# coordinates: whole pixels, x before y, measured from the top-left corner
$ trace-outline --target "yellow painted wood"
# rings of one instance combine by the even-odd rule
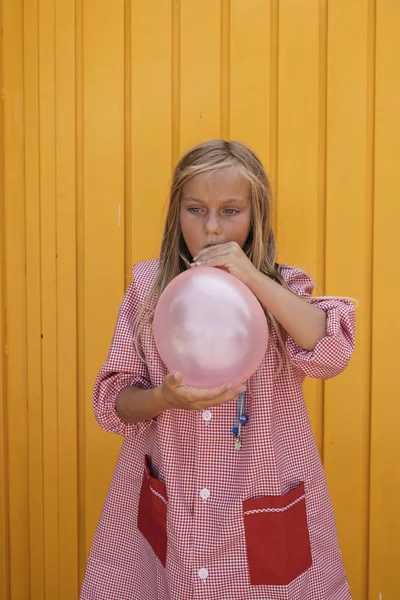
[[[3,99],[0,121],[0,235],[0,338],[2,345],[0,374],[0,600],[76,600],[87,555],[122,440],[102,432],[92,416],[92,382],[107,354],[120,301],[130,280],[132,262],[157,257],[172,167],[183,151],[196,142],[220,136],[243,140],[255,149],[269,171],[275,195],[279,259],[305,267],[325,293],[351,295],[359,300],[356,353],[347,372],[328,383],[306,381],[305,391],[311,422],[325,467],[335,511],[340,542],[354,600],[396,599],[399,525],[396,500],[400,486],[399,408],[396,383],[398,323],[390,308],[400,294],[395,268],[400,257],[397,191],[399,187],[400,87],[397,73],[400,60],[399,7],[394,1],[265,0],[162,0],[143,2],[136,0],[58,0],[3,0],[0,18],[3,30],[0,74]]]
[[[271,172],[271,153],[276,154],[276,147],[270,148],[272,110],[271,103],[273,86],[277,83],[273,81],[274,71],[272,60],[276,60],[276,52],[271,57],[271,9],[270,2],[259,1],[246,3],[239,0],[232,0],[231,5],[230,53],[230,64],[224,65],[224,69],[230,71],[230,83],[228,113],[230,117],[229,137],[249,144],[258,155],[273,179],[277,176]],[[258,66],[263,64],[263,72],[258,74]]]
[[[399,353],[398,344],[400,328],[397,310],[400,282],[396,272],[396,266],[400,258],[400,239],[399,235],[400,209],[396,196],[400,183],[399,165],[400,161],[400,121],[398,115],[400,83],[396,66],[400,59],[400,40],[398,34],[398,25],[400,21],[400,3],[384,0],[376,5],[376,54],[375,169],[374,187],[375,193],[374,209],[373,278],[372,374],[371,480],[370,485],[370,525],[369,564],[370,600],[380,597],[384,599],[398,596],[399,583],[398,579],[400,522],[398,514],[398,499],[400,491],[400,447],[399,436],[400,418],[399,391],[397,377],[399,366]]]
[[[6,600],[9,596],[9,587],[10,583],[9,578],[9,532],[8,509],[8,467],[7,444],[7,425],[6,400],[7,396],[6,389],[6,360],[5,349],[6,345],[5,328],[6,319],[4,302],[5,298],[4,274],[5,264],[5,256],[3,243],[4,237],[4,216],[3,207],[1,204],[0,209],[0,287],[1,291],[0,306],[0,330],[1,350],[2,348],[0,363],[0,474],[2,483],[0,491],[0,600]],[[2,182],[3,180],[3,171],[0,166],[0,176]],[[2,122],[0,123],[0,136],[3,132]]]
[[[7,372],[6,353],[6,329],[5,294],[5,272],[6,266],[5,243],[4,184],[4,164],[2,159],[0,165],[0,342],[1,346],[0,363],[0,479],[1,483],[0,490],[0,600],[6,600],[9,596],[10,583],[9,576],[9,532],[8,509],[8,465],[7,442],[7,391],[6,376]],[[0,153],[4,158],[4,111],[0,110]],[[3,82],[3,64],[0,60],[0,81]],[[3,31],[3,14],[0,10],[0,27]]]
[[[40,163],[39,170],[40,192],[41,244],[41,273],[42,295],[41,301],[42,315],[42,384],[43,420],[43,485],[45,594],[46,600],[58,597],[59,566],[58,549],[60,541],[58,525],[59,519],[59,466],[58,429],[57,356],[58,352],[57,335],[58,317],[57,313],[56,220],[56,196],[55,109],[55,57],[54,48],[55,42],[54,5],[51,0],[39,0],[39,32],[38,36],[39,48],[39,95],[40,99],[39,110]]]
[[[41,278],[40,193],[40,184],[39,165],[40,157],[39,124],[39,68],[38,45],[38,5],[36,1],[25,6],[24,15],[24,62],[25,68],[24,91],[25,151],[26,266],[27,287],[27,355],[29,463],[29,515],[30,527],[29,538],[30,560],[30,592],[32,600],[38,600],[45,597],[44,536],[44,519],[43,442],[42,367],[42,326],[41,303]]]
[[[352,592],[356,598],[367,598],[368,518],[370,394],[371,297],[373,181],[373,89],[368,85],[373,76],[373,56],[369,51],[373,31],[367,2],[360,0],[349,3],[343,0],[329,5],[327,68],[327,151],[326,224],[326,293],[349,295],[359,300],[360,306],[357,312],[357,352],[348,370],[342,375],[325,383],[324,446],[324,464],[338,524],[339,538]]]
[[[6,388],[7,408],[7,467],[9,554],[9,577],[12,600],[24,600],[30,596],[29,509],[27,500],[29,492],[28,483],[28,426],[27,409],[26,337],[25,216],[24,180],[24,139],[23,86],[24,82],[22,32],[23,16],[23,3],[18,0],[7,0],[2,3],[3,15],[3,43],[6,50],[3,56],[4,164],[4,179],[3,183],[5,226],[5,282],[4,298],[6,313],[6,339],[7,365]]]
[[[75,0],[75,61],[76,75],[75,79],[76,125],[75,130],[76,142],[75,146],[76,156],[75,166],[76,172],[76,196],[75,200],[76,214],[76,312],[77,316],[76,331],[77,344],[76,348],[77,356],[77,385],[76,394],[77,416],[77,463],[78,473],[77,482],[78,492],[77,496],[78,526],[77,530],[78,538],[77,556],[78,568],[78,581],[82,581],[84,575],[87,552],[86,547],[86,524],[85,513],[86,509],[85,462],[85,424],[86,406],[85,355],[85,260],[84,195],[84,108],[83,93],[84,89],[83,32],[83,0]]]
[[[325,168],[324,156],[320,149],[320,136],[324,137],[324,107],[320,101],[319,86],[319,52],[324,40],[320,38],[319,5],[318,0],[309,0],[299,3],[283,0],[279,5],[278,24],[279,53],[278,88],[278,123],[277,127],[278,143],[276,192],[277,200],[277,239],[279,260],[290,264],[301,265],[314,279],[319,286],[323,287],[324,275],[324,266],[322,258],[324,253],[324,190],[319,187],[320,174]],[[322,449],[322,420],[323,416],[322,385],[320,381],[308,380],[305,385],[307,405],[318,447]]]
[[[180,151],[184,152],[195,143],[212,138],[220,137],[221,121],[221,84],[220,80],[221,68],[221,47],[220,43],[221,23],[221,0],[204,0],[200,2],[194,2],[190,0],[180,0],[180,26],[181,30],[180,41]]]
[[[64,75],[56,78],[55,87],[56,113],[55,118],[56,137],[55,141],[56,163],[56,225],[57,233],[56,256],[57,282],[57,364],[58,424],[59,502],[58,529],[60,542],[58,548],[59,571],[58,596],[59,600],[67,600],[78,597],[78,456],[77,405],[76,401],[78,360],[77,355],[77,309],[76,305],[77,289],[76,267],[77,255],[76,249],[77,239],[76,225],[77,215],[75,199],[76,181],[76,130],[75,97],[76,91],[75,44],[76,40],[75,21],[75,5],[67,0],[61,0],[56,3],[55,18],[55,71]]]
[[[130,247],[127,263],[126,284],[131,281],[131,267],[134,262],[158,256],[165,215],[172,165],[171,126],[172,94],[171,85],[172,35],[172,23],[171,2],[166,0],[144,3],[139,0],[133,0],[131,4],[131,15],[129,32],[131,53],[128,58],[130,67],[130,101],[129,105],[131,125],[127,141],[131,150],[127,169],[131,182],[129,194],[126,198],[126,206],[129,210],[127,226],[128,240]],[[152,174],[157,170],[157,178]],[[143,236],[143,226],[147,234]]]
[[[82,401],[85,405],[84,420],[84,446],[83,450],[85,498],[84,511],[86,553],[89,548],[108,486],[120,440],[115,436],[105,436],[93,418],[92,393],[95,376],[106,357],[104,351],[110,344],[119,306],[124,290],[124,148],[124,2],[120,0],[111,3],[86,0],[83,4],[83,176],[83,242],[84,278],[81,282],[84,306],[84,375],[85,387]]]

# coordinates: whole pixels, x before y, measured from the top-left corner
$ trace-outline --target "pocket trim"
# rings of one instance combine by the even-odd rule
[[[290,503],[284,507],[275,508],[271,508],[257,509],[245,511],[244,514],[245,515],[260,513],[267,512],[283,512],[287,510],[302,500],[306,498],[304,493],[302,496]]]
[[[243,501],[243,518],[245,533],[247,560],[251,586],[286,586],[308,570],[312,565],[312,556],[307,518],[305,485],[302,481],[298,486],[282,495],[255,497]]]
[[[167,533],[166,522],[168,506],[168,498],[165,483],[157,479],[151,475],[149,462],[149,457],[145,455],[144,467],[138,505],[137,526],[139,531],[145,538],[164,567],[166,566],[167,548]]]
[[[153,494],[154,494],[158,497],[167,505],[168,505],[168,503],[166,499],[158,492],[153,488],[150,482],[154,480],[154,478],[150,476],[149,470],[147,464],[145,464],[145,471],[147,478],[149,482],[149,488]]]

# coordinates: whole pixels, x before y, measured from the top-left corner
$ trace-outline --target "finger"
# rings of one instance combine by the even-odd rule
[[[225,266],[232,265],[232,258],[228,253],[223,255],[211,256],[206,258],[202,258],[202,260],[198,260],[194,262],[191,266]]]
[[[195,410],[203,410],[215,406],[221,405],[233,400],[237,399],[240,393],[246,389],[242,387],[243,388],[236,388],[228,391],[211,399],[210,398],[196,401],[192,402],[192,405]]]
[[[213,252],[216,250],[221,250],[225,252],[228,250],[232,249],[236,243],[236,242],[228,242],[224,244],[215,244],[207,247],[200,250],[197,255],[193,257],[193,261],[201,257],[202,256],[207,255],[211,252]]]
[[[231,256],[229,249],[229,248],[224,249],[220,246],[214,248],[214,250],[210,251],[207,249],[208,251],[201,255],[199,255],[193,264],[203,263],[213,258],[221,258],[226,257],[224,258]]]
[[[191,387],[186,388],[187,393],[196,400],[205,400],[211,397],[216,397],[225,393],[232,388],[232,384],[225,384],[217,388],[207,389],[202,389]]]
[[[195,261],[202,261],[207,259],[213,256],[218,256],[229,255],[231,248],[226,245],[214,245],[216,246],[211,246],[199,252],[197,256],[192,259]]]
[[[237,397],[241,392],[246,390],[246,387],[241,384],[240,385],[226,389],[223,389],[224,387],[211,390],[195,390],[198,392],[205,392],[203,393],[193,394],[193,399],[196,403],[207,404],[209,405],[222,403],[228,401]]]
[[[176,373],[171,373],[167,375],[166,380],[165,378],[166,383],[172,387],[176,387],[182,384],[183,379],[183,375],[179,372],[174,372]]]
[[[214,400],[216,403],[220,404],[233,400],[238,397],[241,393],[246,391],[246,387],[243,385],[239,385],[230,390],[229,390]]]

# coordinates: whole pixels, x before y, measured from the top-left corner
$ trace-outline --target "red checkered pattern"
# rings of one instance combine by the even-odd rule
[[[150,326],[144,329],[142,343],[146,365],[136,355],[132,337],[132,324],[156,274],[157,260],[134,265],[132,282],[121,305],[109,355],[96,380],[94,392],[95,417],[105,430],[120,434],[125,438],[91,549],[80,600],[347,600],[351,598],[338,544],[334,515],[323,470],[310,425],[302,393],[302,382],[305,376],[327,379],[338,374],[346,367],[353,351],[355,319],[354,309],[350,301],[333,299],[311,300],[327,313],[327,335],[312,352],[302,349],[289,337],[286,345],[292,367],[289,372],[285,365],[277,376],[279,360],[271,343],[259,369],[247,383],[246,408],[249,420],[243,431],[243,445],[240,451],[235,450],[231,431],[235,421],[237,401],[203,411],[170,410],[149,421],[128,425],[119,419],[115,409],[116,395],[126,386],[152,388],[162,383],[167,371],[156,350]],[[283,265],[282,274],[293,292],[305,297],[312,295],[313,281],[299,269]]]

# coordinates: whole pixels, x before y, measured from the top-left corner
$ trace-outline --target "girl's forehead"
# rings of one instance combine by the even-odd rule
[[[225,195],[236,195],[247,198],[249,197],[250,189],[250,185],[248,179],[236,168],[230,167],[228,168],[223,168],[198,174],[185,183],[182,189],[183,197],[187,196],[194,197],[197,195],[203,195],[207,196],[212,195],[220,196]]]

